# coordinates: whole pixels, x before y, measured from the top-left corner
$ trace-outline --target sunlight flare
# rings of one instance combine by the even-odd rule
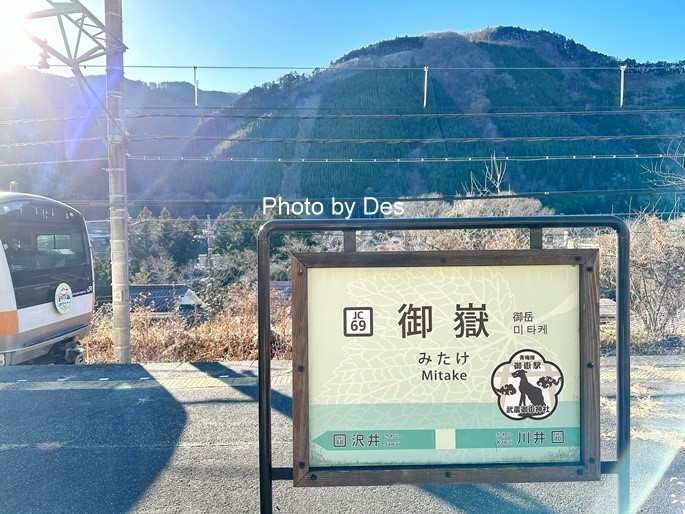
[[[25,10],[26,6],[19,2],[0,2],[0,69],[37,64],[39,59],[40,49],[25,35],[24,31],[28,29],[28,21],[25,17],[26,12]]]

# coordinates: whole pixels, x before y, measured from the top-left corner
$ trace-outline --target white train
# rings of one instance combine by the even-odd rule
[[[8,365],[48,359],[71,363],[83,361],[83,353],[78,344],[90,329],[95,302],[93,268],[90,245],[84,218],[79,212],[60,202],[36,195],[0,192],[0,365]]]

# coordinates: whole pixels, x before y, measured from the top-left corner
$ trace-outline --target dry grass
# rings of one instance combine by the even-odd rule
[[[655,382],[667,380],[680,382],[684,380],[680,372],[661,368],[651,365],[640,365],[631,367],[631,381],[630,385],[631,405],[630,409],[631,423],[631,437],[635,439],[663,442],[678,450],[685,449],[685,431],[683,423],[685,419],[685,414],[669,410],[664,403],[658,388],[655,388]],[[604,426],[602,437],[606,439],[616,439],[616,433],[615,419],[616,415],[616,399],[615,394],[600,397],[600,405],[605,419],[612,420]],[[602,378],[603,386],[615,389],[616,385],[616,370],[602,371]],[[670,420],[673,430],[664,430],[664,420]],[[654,424],[655,419],[659,422]]]
[[[248,288],[233,288],[228,291],[224,309],[207,321],[200,323],[189,323],[177,314],[161,318],[146,310],[134,311],[131,316],[131,343],[132,361],[140,363],[157,362],[184,362],[254,360],[258,357],[257,292]],[[271,314],[272,336],[271,347],[272,359],[291,359],[291,340],[290,302],[275,294],[271,300]],[[97,317],[90,333],[83,341],[87,363],[114,363],[112,317],[106,314]]]
[[[132,313],[131,324],[131,338],[132,360],[137,363],[160,362],[185,362],[254,360],[258,357],[257,305],[257,294],[253,289],[235,288],[228,291],[224,309],[214,317],[203,323],[189,324],[179,316],[158,318],[143,310]],[[645,365],[632,367],[630,389],[631,397],[632,437],[664,442],[680,449],[685,448],[685,431],[667,431],[651,426],[651,420],[669,417],[682,422],[685,414],[664,412],[649,381],[654,379],[673,380],[684,380],[654,366]],[[290,359],[292,342],[290,302],[279,296],[272,296],[271,314],[272,336],[271,347],[272,359]],[[114,363],[111,316],[106,314],[97,318],[89,335],[83,342],[88,363]],[[615,439],[616,398],[614,393],[600,397],[600,406],[605,418],[614,421],[604,422],[602,434],[605,439]],[[602,387],[616,391],[615,370],[602,371]]]

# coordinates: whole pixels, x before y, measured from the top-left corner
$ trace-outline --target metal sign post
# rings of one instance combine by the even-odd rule
[[[629,281],[629,233],[624,221],[612,216],[556,216],[521,218],[404,219],[340,221],[330,220],[277,220],[266,223],[259,232],[259,360],[260,490],[261,513],[273,512],[272,484],[273,480],[293,480],[296,485],[345,485],[407,483],[494,482],[520,481],[510,466],[497,464],[501,456],[485,449],[471,454],[467,448],[485,448],[495,441],[519,446],[517,457],[526,456],[526,441],[514,443],[505,429],[508,418],[530,421],[547,417],[562,387],[568,387],[566,398],[577,398],[575,405],[554,419],[563,419],[563,428],[550,425],[540,432],[550,444],[558,445],[553,452],[539,451],[528,465],[531,481],[595,479],[606,473],[618,474],[618,511],[628,513],[630,504],[629,426],[630,422]],[[437,289],[428,293],[432,299],[454,289],[455,280],[464,283],[485,270],[488,262],[498,268],[497,276],[520,291],[525,288],[525,273],[535,273],[534,264],[542,265],[548,276],[570,274],[560,294],[578,301],[575,307],[567,303],[568,314],[554,322],[580,320],[580,340],[570,345],[581,358],[563,357],[556,363],[534,348],[513,352],[511,358],[489,364],[496,406],[485,401],[481,408],[498,414],[500,421],[493,426],[474,427],[401,426],[401,420],[387,431],[364,431],[362,422],[356,434],[318,423],[314,414],[311,418],[309,400],[329,402],[317,385],[317,371],[308,365],[306,344],[310,333],[317,342],[317,316],[330,326],[332,318],[340,315],[341,337],[371,337],[375,331],[383,331],[383,307],[377,309],[375,321],[373,306],[347,305],[340,288],[333,314],[313,300],[318,297],[317,280],[333,286],[340,274],[342,283],[359,274],[361,284],[374,280],[375,273],[363,271],[369,266],[393,276],[387,282],[424,280],[423,272],[429,268]],[[531,248],[540,248],[542,228],[576,228],[605,226],[618,232],[617,311],[617,344],[618,416],[617,461],[599,462],[598,377],[596,345],[596,319],[582,308],[597,305],[596,251],[515,250],[503,252],[422,252],[305,254],[293,258],[294,289],[293,308],[305,313],[308,305],[317,305],[312,327],[307,325],[306,315],[294,324],[294,370],[293,390],[294,468],[273,468],[271,451],[270,306],[270,236],[280,232],[342,231],[345,235],[364,230],[525,229],[531,231]],[[389,453],[350,451],[354,436],[373,442],[389,439]],[[426,409],[459,409],[458,402],[441,399]],[[413,369],[411,380],[435,379],[433,374],[445,372],[437,369],[418,373]],[[402,463],[410,453],[411,471],[394,464],[393,460],[401,450],[410,450],[399,459]],[[425,330],[445,330],[433,316]],[[538,387],[527,385],[526,372],[538,379]],[[498,297],[486,288],[481,290],[487,299]],[[503,318],[501,309],[492,306],[493,316]],[[468,380],[468,374],[457,371],[457,379]],[[391,339],[379,337],[382,343],[397,344]],[[563,368],[574,370],[564,379]],[[578,376],[583,383],[575,383],[571,376]],[[487,314],[481,313],[481,321],[487,320]],[[307,304],[307,294],[315,295]]]

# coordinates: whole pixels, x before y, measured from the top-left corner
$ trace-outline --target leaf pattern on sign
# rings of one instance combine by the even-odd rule
[[[505,361],[522,342],[520,335],[516,341],[510,327],[510,319],[504,317],[515,309],[514,295],[504,277],[501,267],[471,267],[453,268],[450,274],[444,272],[445,268],[407,268],[400,273],[395,269],[376,268],[372,281],[364,277],[347,284],[349,297],[357,305],[374,305],[374,335],[369,338],[347,338],[344,343],[344,356],[325,385],[321,395],[329,404],[371,403],[441,403],[482,402],[491,400],[490,378],[494,363]],[[490,337],[456,338],[454,329],[456,304],[477,306],[485,303],[489,318],[486,327]],[[432,330],[425,339],[418,335],[401,338],[400,309],[402,305],[411,303],[417,306],[432,306]],[[421,380],[422,369],[429,369],[417,362],[421,352],[433,355],[430,369],[468,373],[466,380]],[[437,356],[441,351],[451,356],[450,365],[437,365]],[[457,364],[456,355],[468,354],[466,364]]]

